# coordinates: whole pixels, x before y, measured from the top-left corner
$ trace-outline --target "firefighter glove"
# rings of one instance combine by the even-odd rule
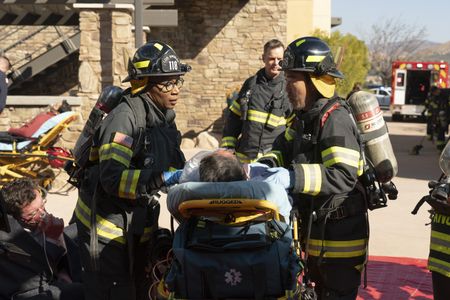
[[[286,189],[290,189],[294,187],[295,177],[294,172],[282,167],[276,167],[274,168],[269,168],[259,177],[263,180],[261,181],[278,184],[282,186]]]
[[[179,183],[179,180],[182,174],[183,170],[179,169],[180,170],[170,171],[164,171],[163,174],[164,185],[166,186],[170,186]]]

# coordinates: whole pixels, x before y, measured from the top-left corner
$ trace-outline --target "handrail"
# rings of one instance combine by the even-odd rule
[[[44,26],[40,28],[33,32],[27,36],[21,39],[4,49],[4,52],[6,52],[11,49],[31,38],[48,27],[49,26]]]
[[[16,58],[12,63],[12,67],[15,69],[18,69],[29,62],[39,56],[35,54],[42,54],[48,51],[48,50],[70,38],[68,35],[62,32],[54,26],[43,26],[43,27],[35,31],[29,35],[10,46],[4,51],[15,49],[20,46],[26,45],[29,40],[40,32],[46,29],[53,27],[55,30],[55,37],[51,40],[47,41],[44,45],[38,48],[33,47],[29,47],[29,49],[33,49],[33,52],[27,52],[24,56]],[[74,32],[75,33],[70,33],[70,36],[77,35],[80,31],[78,27]]]

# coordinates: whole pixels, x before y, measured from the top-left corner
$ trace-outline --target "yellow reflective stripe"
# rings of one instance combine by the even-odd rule
[[[136,189],[140,174],[141,170],[124,170],[122,173],[118,193],[120,198],[135,199],[136,197]]]
[[[320,55],[311,55],[306,58],[306,62],[321,62],[325,57],[326,56]]]
[[[447,255],[450,255],[450,235],[440,232],[432,230],[431,233],[431,238],[430,249],[443,253]]]
[[[147,61],[142,61],[136,62],[133,64],[135,67],[139,69],[140,68],[148,67],[150,64],[150,60],[145,60]]]
[[[276,160],[277,166],[284,166],[284,161],[283,156],[281,151],[275,150],[273,150],[261,156],[261,158],[267,157],[265,158],[272,158]]]
[[[241,116],[240,105],[237,101],[238,100],[234,100],[230,106],[229,109],[235,114],[240,117]]]
[[[367,239],[360,239],[354,240],[340,241],[322,240],[314,239],[310,239],[309,242],[310,245],[316,245],[323,246],[321,245],[332,247],[348,247],[363,246],[365,247],[367,243]]]
[[[236,146],[237,138],[236,138],[232,136],[225,136],[224,138],[223,136],[220,147],[232,147],[234,148]]]
[[[286,123],[289,127],[291,125],[296,115],[294,114],[296,113],[292,113],[287,119],[286,117]]]
[[[439,273],[445,276],[450,277],[450,263],[433,257],[429,257],[428,260],[428,268],[430,271],[434,271]]]
[[[132,150],[126,147],[116,143],[112,143],[108,144],[105,144],[100,147],[99,152],[99,157],[101,162],[106,161],[112,159],[117,161],[121,163],[126,167],[128,168],[130,164],[130,161],[132,157]]]
[[[159,43],[154,43],[154,45],[152,45],[160,51],[163,49],[163,45]]]
[[[309,254],[313,256],[320,256],[323,247],[325,252],[323,256],[330,258],[345,258],[356,257],[365,255],[367,246],[367,240],[363,239],[346,241],[336,241],[309,239]]]
[[[154,226],[150,226],[152,227],[145,227],[144,230],[143,234],[140,239],[140,243],[143,243],[149,241],[154,230]]]
[[[98,147],[91,147],[89,154],[89,160],[92,161],[98,161],[99,159],[99,151]]]
[[[246,154],[239,152],[235,152],[236,157],[238,158],[241,163],[251,163],[256,161],[262,157],[265,157],[266,155],[262,153],[258,153],[256,157],[252,159],[247,156]]]
[[[360,155],[359,151],[354,150],[338,146],[334,146],[329,148],[322,151],[321,154],[323,163],[325,167],[328,167],[338,163],[343,163],[354,167],[359,169]]]
[[[252,159],[249,158],[246,154],[238,152],[235,152],[236,157],[238,158],[241,163],[250,163],[256,161],[259,157],[259,153],[258,156],[256,158]]]
[[[303,189],[300,193],[309,194],[314,196],[316,195],[320,192],[322,181],[322,174],[321,169],[319,164],[301,164],[302,170],[303,168],[304,178]]]
[[[287,141],[292,141],[294,139],[296,132],[296,131],[290,128],[288,128],[285,130],[285,134],[284,136]]]
[[[121,244],[125,244],[125,239],[123,229],[119,227],[98,215],[96,215],[96,223],[97,221],[96,228],[97,234],[107,240],[113,240]],[[75,215],[80,221],[83,225],[90,229],[91,228],[90,219],[91,212],[90,208],[85,205],[81,198],[78,198],[77,204],[75,210]]]
[[[260,123],[266,124],[266,123],[274,127],[285,125],[286,125],[286,120],[284,117],[280,117],[275,115],[262,112],[255,110],[248,110],[248,114],[247,118],[248,120]]]
[[[357,176],[361,176],[364,172],[364,160],[360,159],[359,162],[357,174]]]
[[[297,40],[296,44],[297,48],[299,46],[307,40],[303,39],[302,39],[298,41]]]

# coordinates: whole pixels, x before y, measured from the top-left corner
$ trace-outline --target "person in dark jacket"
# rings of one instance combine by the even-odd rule
[[[439,106],[439,101],[440,89],[436,86],[431,86],[430,90],[424,104],[425,108],[421,115],[426,116],[427,125],[426,129],[427,135],[428,140],[433,140],[435,135],[436,130],[435,129],[438,124]]]
[[[183,82],[182,76],[191,69],[188,65],[182,64],[173,49],[168,45],[160,41],[150,41],[138,49],[129,63],[128,76],[124,81],[131,83],[131,88],[124,91],[121,102],[108,115],[94,136],[89,159],[89,167],[79,189],[79,200],[75,209],[75,216],[78,229],[84,275],[86,299],[147,299],[149,284],[145,272],[149,242],[153,232],[158,228],[159,206],[158,193],[163,187],[172,185],[178,182],[185,160],[184,156],[180,149],[181,137],[175,123],[175,113],[173,109],[177,103]]]
[[[81,267],[77,253],[76,244],[63,233],[64,224],[63,220],[45,212],[45,192],[29,178],[22,178],[11,182],[4,186],[1,192],[4,196],[6,209],[10,226],[10,232],[0,231],[0,299],[46,299],[50,300],[77,299],[83,299],[83,287],[81,283]]]
[[[9,60],[8,58],[4,56],[0,56],[0,114],[1,114],[6,104],[6,101],[8,89],[8,83],[7,74],[10,69],[11,69],[11,65]]]
[[[221,147],[234,150],[241,162],[248,163],[254,161],[261,156],[271,150],[272,144],[275,138],[284,131],[289,120],[292,110],[285,92],[285,82],[283,72],[280,71],[279,62],[283,57],[284,45],[278,40],[274,39],[267,42],[264,46],[264,52],[262,56],[264,67],[245,81],[238,95],[238,99],[231,103],[224,126]]]
[[[362,270],[365,266],[368,241],[368,225],[365,201],[358,179],[363,170],[360,141],[356,126],[349,113],[344,101],[334,97],[337,78],[343,78],[342,73],[337,70],[329,46],[317,37],[303,37],[292,42],[287,48],[281,65],[286,74],[287,92],[295,113],[295,119],[284,135],[280,135],[275,142],[272,152],[258,160],[271,166],[262,177],[269,182],[276,182],[291,190],[295,206],[300,213],[303,241],[306,245],[307,256],[307,273],[315,284],[319,299],[356,299]]]

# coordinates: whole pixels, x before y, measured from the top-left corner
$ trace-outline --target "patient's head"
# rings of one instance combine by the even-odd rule
[[[65,99],[60,102],[52,103],[54,104],[50,105],[50,111],[56,114],[61,113],[68,112],[66,111],[71,111],[71,107],[69,103]]]
[[[239,161],[231,152],[224,150],[218,150],[205,157],[200,161],[199,170],[200,181],[207,182],[222,182],[239,181],[246,180],[246,174],[241,163]]]
[[[13,216],[16,219],[29,227],[36,226],[46,214],[45,207],[46,200],[45,199],[45,194],[39,186],[29,178],[21,178],[13,181],[4,186],[2,190],[5,201],[7,212]]]

